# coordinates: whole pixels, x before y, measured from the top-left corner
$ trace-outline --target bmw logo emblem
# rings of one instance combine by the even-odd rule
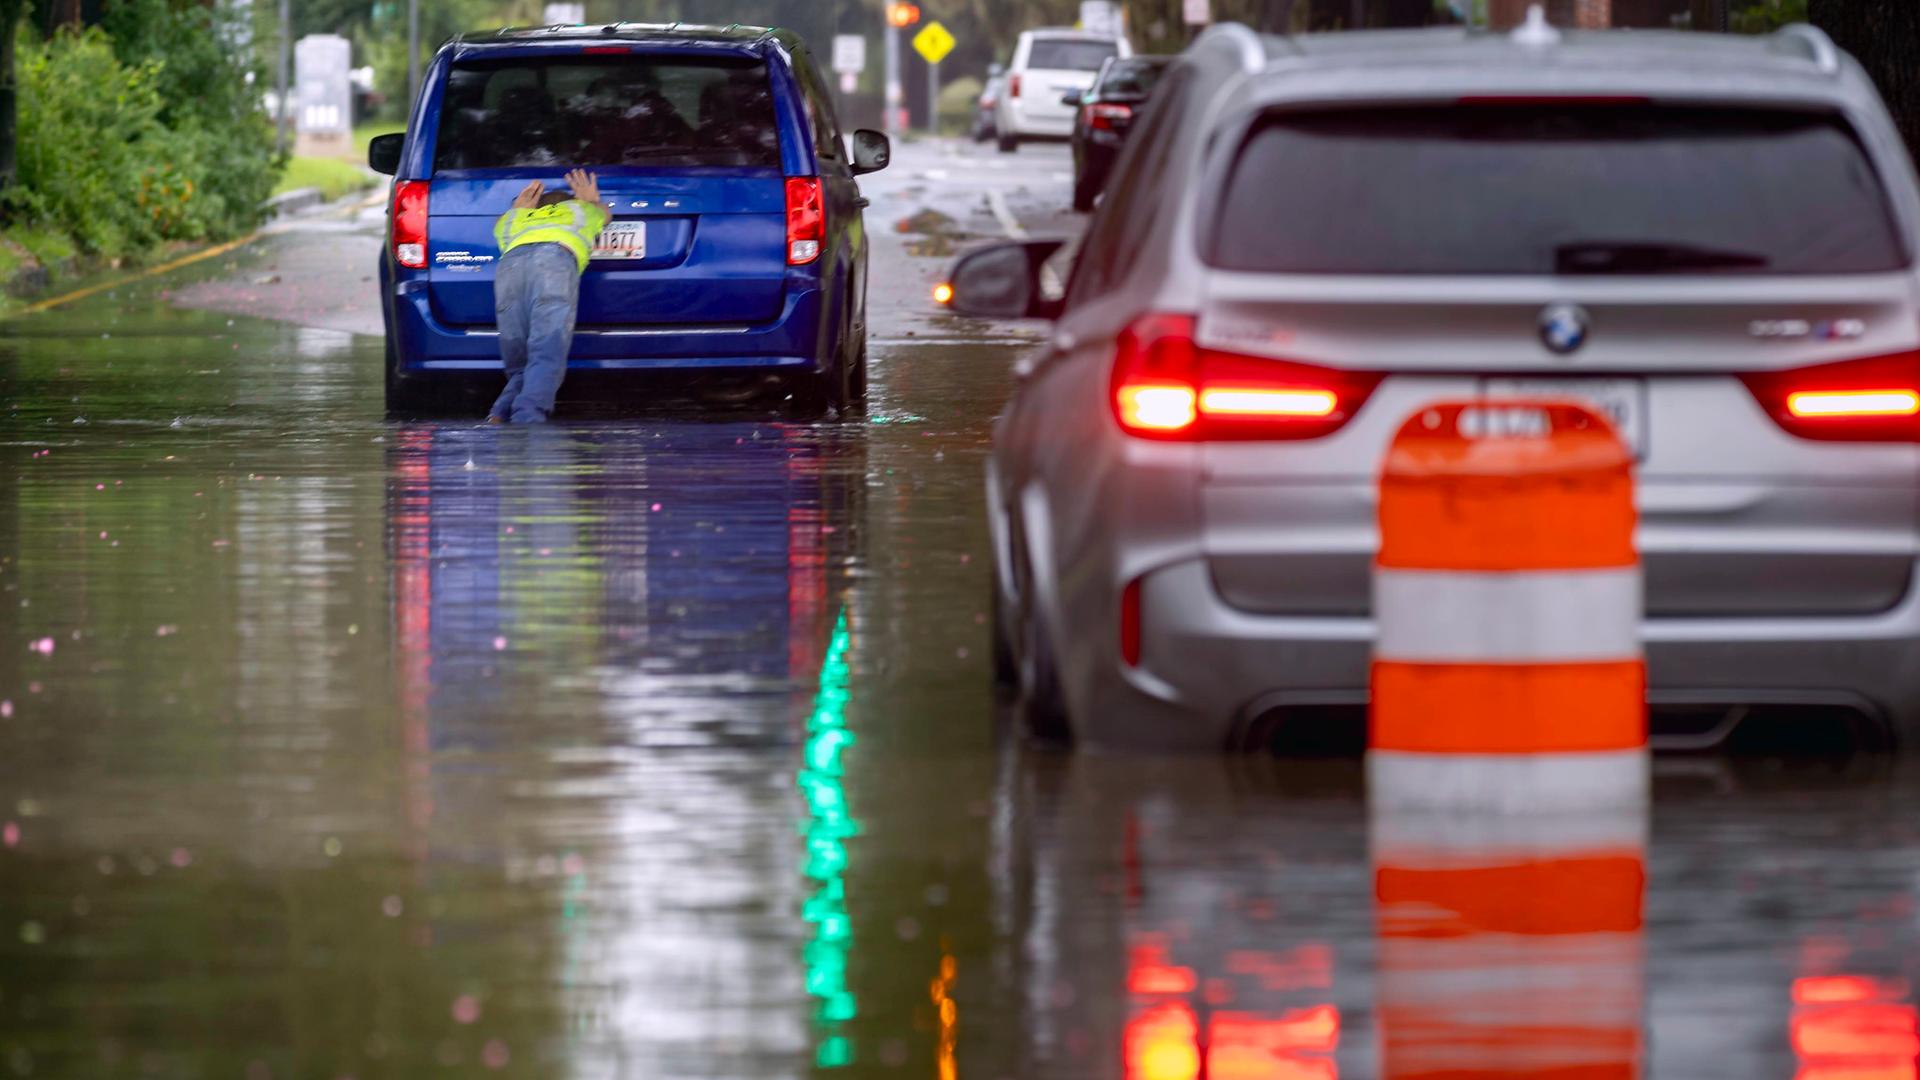
[[[1553,305],[1542,311],[1538,324],[1539,336],[1545,347],[1555,354],[1565,356],[1578,351],[1585,343],[1589,333],[1590,321],[1588,313],[1581,307],[1574,305]]]

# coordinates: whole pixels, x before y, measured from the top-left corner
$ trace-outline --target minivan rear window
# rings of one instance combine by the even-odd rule
[[[766,64],[753,59],[696,58],[674,55],[540,57],[457,65],[450,70],[443,94],[434,158],[436,170],[547,166],[698,166],[777,167],[780,148]]]
[[[1056,38],[1034,38],[1031,43],[1026,65],[1028,69],[1049,70],[1098,71],[1105,61],[1117,55],[1118,49],[1115,43],[1106,41]]]
[[[1909,260],[1876,170],[1851,129],[1836,115],[1801,111],[1638,104],[1496,104],[1270,113],[1241,145],[1212,232],[1209,262],[1230,270],[1328,274],[1835,274],[1891,271]]]

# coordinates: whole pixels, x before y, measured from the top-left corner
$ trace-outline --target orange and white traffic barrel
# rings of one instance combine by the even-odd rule
[[[1646,993],[1644,922],[1646,811],[1642,809],[1551,815],[1433,814],[1376,815],[1373,825],[1377,948],[1376,1015],[1382,1080],[1457,1080],[1464,1077],[1577,1077],[1583,1080],[1637,1080],[1644,1072]]]
[[[1571,401],[1488,401],[1438,403],[1409,417],[1388,448],[1379,488],[1379,548],[1374,577],[1375,646],[1372,669],[1368,768],[1370,793],[1376,806],[1525,810],[1635,805],[1649,795],[1644,667],[1639,631],[1642,585],[1636,548],[1632,456],[1604,418]]]

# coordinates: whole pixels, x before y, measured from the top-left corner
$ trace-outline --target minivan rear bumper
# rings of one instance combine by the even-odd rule
[[[568,370],[817,369],[824,294],[817,288],[789,289],[780,317],[771,323],[743,325],[640,325],[616,328],[576,328],[569,357]],[[394,361],[400,374],[501,370],[498,333],[491,327],[462,327],[443,323],[432,313],[425,280],[400,283],[389,296],[388,332],[394,343]]]
[[[1874,715],[1905,748],[1920,745],[1920,590],[1911,590],[1890,610],[1861,616],[1657,618],[1642,621],[1651,702],[1728,705],[1850,704]],[[1204,561],[1182,561],[1148,575],[1143,582],[1143,656],[1140,672],[1113,671],[1126,690],[1119,695],[1179,708],[1222,737],[1253,710],[1288,704],[1357,703],[1366,699],[1374,622],[1365,616],[1287,617],[1254,614],[1232,608],[1217,592]]]

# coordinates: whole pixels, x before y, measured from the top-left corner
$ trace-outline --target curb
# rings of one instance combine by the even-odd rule
[[[308,187],[292,190],[269,198],[264,205],[269,217],[276,220],[322,206],[326,201],[324,194],[319,187]]]

